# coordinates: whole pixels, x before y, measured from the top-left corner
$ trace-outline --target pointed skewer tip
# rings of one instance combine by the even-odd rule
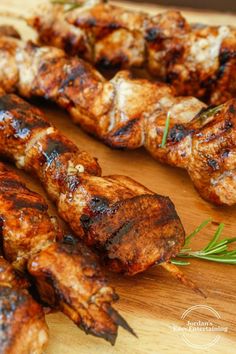
[[[169,272],[172,276],[178,280],[187,287],[191,289],[195,292],[202,296],[202,297],[207,298],[206,294],[191,280],[175,265],[169,262],[164,262],[160,264],[160,265]]]

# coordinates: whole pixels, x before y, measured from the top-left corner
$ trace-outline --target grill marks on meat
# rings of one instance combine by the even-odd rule
[[[130,65],[139,66],[143,64],[145,47],[142,31],[143,23],[147,16],[145,14],[135,13],[113,6],[101,4],[95,5],[99,1],[94,1],[95,6],[87,9],[90,13],[86,11],[79,17],[75,27],[69,23],[65,15],[63,7],[59,6],[52,6],[48,4],[31,19],[27,22],[38,31],[42,43],[49,44],[67,50],[70,55],[79,55],[85,59],[98,64],[104,68],[113,68],[126,67]],[[104,45],[110,48],[107,52]],[[50,14],[45,13],[50,9]],[[110,13],[105,10],[110,10]]]
[[[42,96],[52,100],[69,111],[75,123],[80,124],[84,129],[97,136],[112,147],[133,149],[143,146],[157,158],[180,167],[185,165],[184,153],[179,148],[169,147],[168,154],[159,148],[161,141],[167,113],[171,114],[173,126],[190,121],[206,105],[192,97],[183,98],[174,96],[174,92],[172,88],[164,84],[150,82],[146,80],[137,80],[131,78],[128,72],[119,72],[111,81],[107,81],[90,66],[77,58],[68,58],[62,50],[49,47],[37,47],[31,43],[26,43],[7,37],[0,37],[0,53],[3,57],[9,54],[17,69],[15,89],[22,95],[28,97],[33,95]],[[7,81],[5,75],[0,76],[0,83],[3,88],[8,86],[8,82],[12,76],[12,70],[9,70],[9,77]],[[15,48],[14,54],[6,49],[10,42]],[[185,136],[189,135],[186,130]],[[186,142],[187,138],[181,140]]]
[[[39,40],[42,44],[51,45],[63,49],[70,55],[78,55],[99,67],[113,69],[136,67],[147,67],[151,74],[157,76],[158,78],[174,85],[179,95],[192,95],[207,100],[212,104],[219,104],[235,96],[236,90],[235,82],[236,74],[236,29],[229,26],[209,26],[196,24],[190,25],[179,11],[169,11],[153,16],[140,12],[132,11],[97,0],[92,2],[85,1],[83,6],[67,13],[63,5],[55,5],[48,2],[36,10],[34,16],[27,21],[38,33]]]
[[[73,245],[60,243],[63,234],[56,220],[48,216],[46,203],[42,197],[26,188],[16,173],[0,163],[0,205],[2,225],[1,234],[4,257],[16,268],[21,272],[28,271],[36,285],[41,299],[49,305],[62,311],[86,332],[104,338],[114,344],[117,334],[118,326],[122,326],[133,334],[133,331],[126,322],[111,306],[118,298],[114,290],[109,287],[96,258],[88,248],[78,242]]]
[[[232,99],[219,106],[207,108],[194,98],[172,98],[167,96],[160,100],[162,107],[153,114],[153,116],[146,120],[144,132],[145,138],[145,146],[155,159],[168,164],[186,169],[189,175],[200,195],[206,200],[218,205],[234,205],[236,202],[236,183],[235,136],[236,100]],[[168,114],[170,118],[170,124],[165,146],[161,147],[165,124]],[[126,147],[131,148],[127,143]],[[118,146],[114,143],[113,147]]]
[[[212,201],[216,204],[222,204],[231,205],[236,203],[236,161],[235,157],[236,149],[236,100],[232,99],[223,105],[212,109],[210,108],[197,117],[190,123],[190,127],[197,128],[192,137],[192,152],[189,159],[188,172],[200,194],[206,199]]]
[[[16,95],[1,95],[0,112],[0,129],[4,131],[4,144],[16,147],[8,152],[7,145],[4,153],[11,158],[16,160],[19,167],[28,163],[24,160],[27,150],[27,155],[34,155],[35,157],[43,151],[43,154],[40,159],[36,159],[34,167],[40,169],[48,169],[56,157],[66,158],[67,153],[75,156],[74,163],[83,165],[85,169],[92,174],[99,174],[100,172],[97,162],[84,152],[79,151],[77,147],[64,137],[61,139],[60,135],[56,129],[50,125],[48,121],[44,118],[39,110],[35,107],[31,107],[28,103],[21,100]]]
[[[131,333],[136,335],[126,321],[110,306],[120,298],[118,296],[112,288],[108,286],[107,281],[101,271],[97,258],[87,247],[79,242],[75,244],[57,243],[52,244],[43,252],[38,253],[28,264],[28,269],[30,273],[34,278],[42,300],[54,308],[58,308],[78,325],[83,330],[87,333],[103,338],[112,344],[116,341],[118,326],[121,326]]]
[[[186,98],[174,97],[174,90],[166,84],[155,83],[142,79],[133,79],[128,72],[120,72],[112,80],[107,81],[95,70],[89,65],[77,58],[68,58],[62,50],[50,47],[38,47],[31,43],[16,40],[12,38],[1,36],[0,41],[0,66],[4,62],[3,58],[8,57],[8,62],[11,60],[14,65],[8,64],[10,68],[5,75],[3,71],[0,76],[0,85],[8,91],[14,87],[23,97],[41,96],[51,100],[68,110],[74,122],[79,124],[87,131],[95,135],[113,147],[134,149],[143,145],[157,156],[162,155],[161,150],[156,147],[156,129],[160,140],[165,124],[166,115],[169,110],[176,125],[191,120],[205,105],[196,99],[191,97]],[[178,164],[182,163],[182,156],[175,150],[174,159],[179,158]],[[171,162],[172,152],[165,158]],[[8,46],[16,48],[12,51],[8,50]],[[154,134],[154,146],[152,146],[152,138]],[[10,87],[9,82],[15,82]],[[13,68],[16,68],[15,77]]]
[[[0,56],[8,56],[14,64],[8,72],[8,80],[3,72],[0,76],[0,85],[7,87],[9,82],[14,81],[16,90],[22,95],[27,97],[33,95],[42,96],[52,100],[69,111],[75,123],[79,123],[84,129],[95,135],[112,147],[134,149],[143,146],[158,160],[175,166],[187,169],[197,189],[204,198],[214,203],[231,205],[235,203],[235,166],[233,158],[234,144],[230,142],[234,135],[235,103],[234,99],[227,101],[221,114],[210,109],[206,116],[206,105],[194,97],[175,97],[173,89],[167,85],[142,79],[133,79],[128,72],[120,72],[112,80],[107,81],[89,65],[77,58],[68,58],[62,50],[49,47],[38,47],[31,43],[25,43],[3,35],[0,39]],[[91,175],[99,177],[101,172],[97,162],[85,153],[79,152],[78,148],[63,137],[52,127],[40,126],[36,129],[30,129],[30,125],[44,125],[40,112],[28,106],[24,109],[30,111],[26,118],[21,110],[14,111],[14,102],[18,102],[19,98],[10,96],[2,100],[3,109],[0,113],[0,126],[4,127],[3,141],[6,155],[11,157],[16,161],[17,165],[37,174],[53,199],[58,205],[61,214],[71,225],[76,233],[82,236],[84,232],[79,220],[74,216],[91,215],[85,210],[90,201],[85,202],[86,207],[82,208],[84,202],[81,196],[77,197],[76,191],[80,189],[80,194],[87,198],[87,193],[83,186],[91,181]],[[210,130],[215,131],[219,120],[228,122],[217,140],[211,150],[209,150],[210,142],[207,137]],[[26,126],[32,131],[16,143],[17,136],[15,127]],[[161,146],[166,120],[170,115],[170,126],[166,144],[163,149]],[[233,151],[223,164],[214,156],[218,148],[220,156],[226,150]],[[207,158],[203,160],[199,145],[200,140],[205,140]],[[75,169],[86,171],[85,176],[76,176],[67,171]],[[76,213],[70,211],[71,195],[80,205],[75,206]],[[4,110],[4,100],[9,100],[9,110]],[[98,179],[93,183],[107,183],[106,178]],[[202,166],[197,174],[194,170],[201,161]],[[114,202],[118,201],[116,191],[112,197]],[[13,79],[14,68],[18,68],[16,75]],[[118,181],[113,181],[114,192]],[[19,123],[13,123],[15,114]],[[207,124],[206,118],[210,118],[211,124]],[[226,183],[230,183],[231,188],[229,190]],[[7,49],[15,47],[13,51]],[[199,121],[194,117],[200,117]]]
[[[16,174],[8,169],[2,164],[0,166],[0,207],[3,224],[2,228],[3,252],[8,261],[9,261],[19,270],[24,271],[28,262],[29,258],[33,256],[41,250],[47,247],[50,243],[55,241],[57,233],[54,225],[51,221],[47,213],[47,206],[43,198],[27,189]]]
[[[94,243],[94,237],[96,234],[96,244],[105,248],[108,254],[111,266],[117,271],[125,271],[132,263],[132,272],[137,273],[143,270],[143,266],[160,263],[167,259],[167,260],[176,255],[177,245],[182,242],[182,229],[176,218],[174,207],[170,202],[168,198],[155,195],[142,194],[126,200],[115,203],[109,211],[100,216],[96,217],[89,228],[88,234],[90,242]],[[112,227],[108,226],[112,224]]]
[[[11,118],[5,121],[0,130],[0,150],[2,154],[7,154],[17,163],[17,158],[14,152],[15,147],[22,146],[21,157],[23,162],[20,167],[38,176],[52,199],[56,202],[60,214],[70,225],[75,234],[84,240],[87,244],[100,249],[110,263],[112,269],[120,270],[128,274],[132,274],[143,271],[153,264],[168,260],[179,252],[184,241],[184,231],[174,207],[170,200],[155,194],[133,180],[123,176],[112,176],[100,177],[100,169],[94,159],[84,153],[80,153],[76,147],[51,126],[38,134],[37,127],[31,129],[31,139],[24,143],[24,138],[18,137],[19,143],[15,141],[11,149],[11,144],[5,133],[12,126],[11,119],[18,120],[26,119],[24,114],[13,112],[9,103],[9,109],[4,110],[4,114]],[[65,140],[72,150],[62,149],[60,154],[50,152],[54,157],[50,164],[44,163],[46,151],[48,151],[48,137],[55,139],[53,134],[57,135],[56,139],[63,147]],[[126,220],[131,220],[130,226],[125,228]],[[10,101],[15,100],[16,96],[8,96]],[[42,112],[37,119],[44,120]],[[144,242],[147,237],[150,243]],[[138,212],[142,210],[142,218]],[[29,105],[27,111],[32,107]]]
[[[12,354],[16,353],[21,354],[32,352],[39,354],[43,353],[48,341],[48,328],[46,324],[43,311],[40,305],[36,303],[26,290],[28,286],[28,282],[17,275],[13,268],[4,258],[0,256],[0,354]]]
[[[108,287],[107,282],[98,265],[97,259],[87,247],[78,242],[76,245],[65,244],[61,243],[51,245],[46,251],[38,254],[34,259],[29,266],[30,273],[35,277],[38,289],[40,290],[41,298],[52,307],[60,309],[82,329],[88,334],[92,334],[96,336],[102,337],[114,344],[117,336],[117,329],[120,325],[133,334],[134,333],[125,320],[111,307],[111,303],[116,302],[119,298],[112,288]]]

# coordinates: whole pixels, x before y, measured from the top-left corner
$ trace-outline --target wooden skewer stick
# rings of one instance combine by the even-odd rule
[[[200,295],[205,298],[207,298],[207,297],[201,289],[191,280],[175,265],[169,262],[164,262],[160,264],[160,265],[169,272],[172,276],[178,280],[187,287],[192,289],[192,290]]]

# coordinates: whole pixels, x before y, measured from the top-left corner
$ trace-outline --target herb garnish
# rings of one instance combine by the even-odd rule
[[[161,148],[163,148],[165,146],[167,139],[169,129],[170,121],[170,112],[168,112],[167,115],[165,125],[165,127],[162,139]]]
[[[186,238],[185,243],[183,248],[180,252],[176,257],[179,258],[196,258],[215,262],[229,264],[236,264],[236,250],[229,250],[228,245],[236,241],[236,237],[232,238],[226,238],[219,240],[224,228],[224,223],[220,223],[211,241],[202,249],[198,251],[192,251],[192,249],[188,247],[190,242],[192,238],[202,230],[205,226],[211,222],[211,218],[202,223]],[[172,259],[171,263],[178,265],[189,265],[190,262],[177,259]]]
[[[58,4],[66,6],[65,11],[66,12],[68,12],[78,8],[82,6],[84,4],[81,2],[79,2],[75,0],[76,1],[70,0],[72,1],[68,0],[51,0],[51,3],[54,4]]]
[[[204,109],[202,113],[201,111],[200,113],[196,118],[197,122],[199,120],[202,125],[208,118],[213,116],[217,113],[221,111],[224,106],[224,104],[220,104],[222,105],[215,106],[213,107],[211,106],[206,109]]]

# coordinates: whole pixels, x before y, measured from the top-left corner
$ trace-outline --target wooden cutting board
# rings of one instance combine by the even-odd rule
[[[171,278],[161,267],[156,266],[143,274],[130,278],[109,274],[112,283],[115,287],[121,298],[117,308],[135,330],[138,335],[138,340],[120,329],[116,344],[114,348],[104,341],[91,336],[87,336],[62,314],[52,314],[47,316],[47,321],[50,328],[50,341],[46,354],[89,354],[100,353],[113,354],[124,353],[128,354],[196,353],[203,351],[201,346],[209,343],[215,338],[215,334],[200,332],[187,337],[191,343],[186,344],[182,332],[173,330],[173,326],[185,326],[186,319],[198,321],[200,320],[211,321],[215,318],[208,308],[200,310],[192,310],[185,319],[181,319],[184,311],[195,305],[203,305],[212,307],[219,314],[218,325],[229,328],[227,332],[221,332],[216,344],[204,351],[211,353],[235,353],[236,315],[236,297],[235,266],[217,264],[201,261],[193,261],[184,270],[188,276],[198,283],[208,296],[207,299],[203,299]],[[159,164],[155,161],[143,149],[128,152],[111,150],[83,132],[72,124],[68,115],[55,107],[41,102],[40,106],[48,115],[51,121],[79,146],[98,158],[103,170],[103,174],[124,174],[134,178],[154,191],[158,193],[170,196],[174,203],[188,233],[194,229],[204,220],[210,217],[216,222],[225,222],[225,236],[236,236],[236,208],[217,208],[202,200],[195,191],[187,174],[183,171]],[[235,24],[236,15],[204,12],[194,12],[189,10],[183,12],[191,21],[204,22],[212,24]],[[0,10],[11,10],[25,14],[28,7],[36,7],[38,0],[1,0]],[[202,246],[212,237],[215,227],[211,225],[195,239],[194,245],[196,249]],[[22,22],[2,17],[0,22],[15,24],[22,32],[25,38],[33,37],[33,31]],[[126,3],[127,7],[145,10],[154,13],[164,9],[154,5],[132,5]],[[22,173],[29,186],[43,194],[43,190],[36,181]],[[200,345],[200,349],[195,349],[194,344]],[[55,208],[51,206],[51,211],[55,214]]]

